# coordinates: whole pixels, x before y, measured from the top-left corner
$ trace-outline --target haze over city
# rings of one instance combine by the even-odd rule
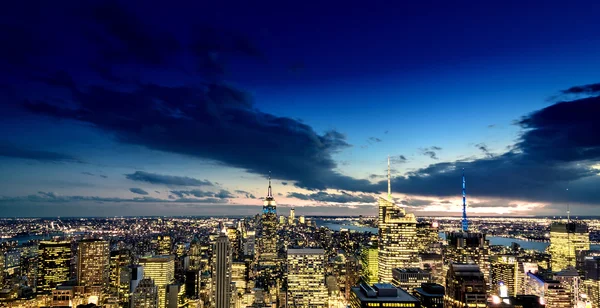
[[[586,0],[576,5],[514,1],[501,2],[420,3],[314,2],[310,3],[202,1],[183,5],[149,6],[143,1],[28,2],[16,1],[3,3],[0,31],[4,43],[0,51],[0,217],[110,216],[253,215],[260,212],[271,173],[274,196],[283,214],[293,206],[300,215],[377,215],[377,197],[387,194],[387,157],[391,163],[393,199],[418,216],[461,215],[461,173],[466,175],[469,214],[475,216],[565,216],[568,206],[573,216],[596,214],[600,201],[600,120],[600,44],[598,14],[600,3]]]

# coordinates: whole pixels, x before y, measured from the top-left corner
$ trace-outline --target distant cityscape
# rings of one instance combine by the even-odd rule
[[[262,307],[276,308],[409,307],[600,307],[600,219],[512,217],[469,218],[463,177],[464,213],[462,217],[417,217],[393,201],[390,184],[387,198],[379,198],[378,217],[305,217],[301,208],[292,208],[287,216],[278,213],[270,178],[262,211],[251,217],[126,217],[104,218],[17,218],[0,220],[0,262],[2,266],[0,307],[137,307],[160,308],[193,307],[221,308]]]

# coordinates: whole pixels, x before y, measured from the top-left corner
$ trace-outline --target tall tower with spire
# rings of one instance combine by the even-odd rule
[[[390,161],[390,157],[388,154],[388,172],[387,176],[388,180],[388,200],[390,201],[394,201],[392,200],[391,191],[391,170]]]
[[[464,168],[463,167],[462,180],[462,195],[463,205],[462,220],[462,231],[464,232],[468,232],[468,222],[466,210],[466,205],[467,207],[466,200],[466,183],[465,179]]]
[[[264,199],[261,220],[259,238],[259,266],[263,268],[272,267],[276,265],[277,253],[277,219],[276,202],[273,196],[271,184],[271,176],[270,173],[268,178],[269,184],[266,198]]]
[[[406,213],[404,208],[395,204],[392,197],[391,190],[391,174],[390,159],[388,155],[388,189],[387,198],[380,197],[378,200],[379,206],[379,214],[378,227],[379,231],[378,244],[378,275],[380,281],[390,283],[392,282],[392,270],[395,268],[405,268],[418,267],[418,255],[416,239],[416,226],[417,222],[415,216],[411,213]]]

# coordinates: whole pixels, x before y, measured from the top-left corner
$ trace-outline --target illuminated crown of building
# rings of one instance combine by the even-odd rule
[[[269,173],[268,181],[269,181],[267,197],[265,199],[263,205],[263,214],[276,214],[276,203],[274,198],[272,194],[271,181],[271,174]]]

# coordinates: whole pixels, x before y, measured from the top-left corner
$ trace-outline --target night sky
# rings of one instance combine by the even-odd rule
[[[574,215],[595,215],[600,204],[600,1],[556,2],[510,1],[202,1],[151,3],[144,1],[6,1],[0,13],[0,216],[243,215],[259,213],[266,191],[269,171],[280,213],[285,214],[295,205],[297,215],[376,215],[376,198],[386,194],[387,155],[391,156],[394,199],[417,215],[457,215],[461,210],[461,172],[465,169],[470,215],[564,215],[569,204]]]

